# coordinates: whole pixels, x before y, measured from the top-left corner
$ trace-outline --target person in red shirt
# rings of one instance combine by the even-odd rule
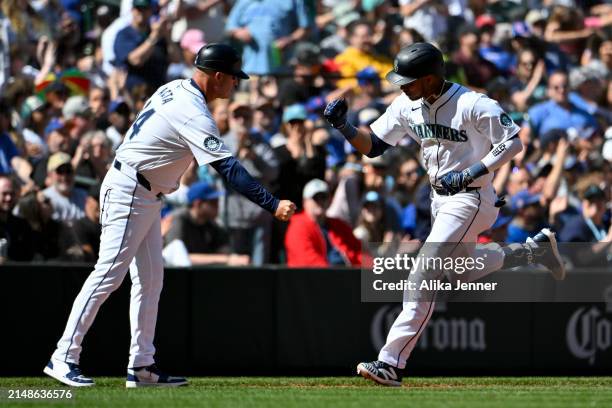
[[[328,217],[325,214],[330,202],[330,195],[327,183],[319,179],[313,179],[306,184],[303,190],[303,211],[295,215],[289,224],[285,239],[285,246],[287,257],[287,265],[291,267],[325,267],[337,265],[350,265],[357,266],[361,265],[362,259],[361,243],[353,234],[351,227],[342,220]]]

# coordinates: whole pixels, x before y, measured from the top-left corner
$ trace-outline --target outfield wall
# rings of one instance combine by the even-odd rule
[[[160,305],[156,340],[158,364],[168,372],[190,375],[353,375],[356,362],[376,358],[378,348],[383,344],[388,328],[401,308],[399,304],[361,303],[359,270],[346,269],[322,270],[293,270],[271,267],[261,269],[239,268],[167,269]],[[612,309],[603,299],[601,303],[465,303],[440,302],[409,363],[413,375],[547,375],[608,374],[612,371]],[[62,331],[73,300],[90,270],[89,266],[44,265],[0,266],[1,337],[0,376],[40,375]],[[129,346],[128,302],[130,281],[128,277],[121,288],[106,302],[85,341],[81,362],[86,373],[93,375],[124,375]],[[526,283],[533,279],[533,272],[497,272],[501,274],[524,274]],[[542,284],[554,284],[548,276],[543,276]]]

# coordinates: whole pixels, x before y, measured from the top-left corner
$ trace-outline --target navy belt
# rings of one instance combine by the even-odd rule
[[[139,184],[149,191],[153,191],[150,183],[146,178],[146,177],[139,172],[135,171],[135,176]],[[122,163],[117,160],[115,160],[113,164],[113,165],[117,170],[122,171]],[[161,197],[164,195],[160,193],[156,196]],[[127,167],[129,166],[124,166]],[[130,170],[133,171],[135,170]]]
[[[443,187],[439,186],[432,185],[432,189],[439,195],[449,196],[453,194],[446,191]],[[480,187],[466,187],[465,189],[460,191],[459,193],[463,192],[467,192],[476,191],[480,189]]]

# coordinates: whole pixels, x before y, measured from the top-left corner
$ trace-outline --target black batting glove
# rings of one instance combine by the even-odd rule
[[[452,171],[446,174],[440,178],[441,185],[450,195],[454,195],[465,189],[474,180],[468,168],[462,171]]]
[[[339,98],[341,99],[336,99],[326,105],[323,115],[327,122],[333,127],[337,129],[343,129],[347,122],[347,116],[348,106],[344,98]]]

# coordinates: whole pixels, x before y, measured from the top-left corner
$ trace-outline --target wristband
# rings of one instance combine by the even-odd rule
[[[341,127],[343,128],[337,128],[338,131],[349,141],[356,137],[358,132],[357,128],[356,128],[351,124],[347,122]]]

